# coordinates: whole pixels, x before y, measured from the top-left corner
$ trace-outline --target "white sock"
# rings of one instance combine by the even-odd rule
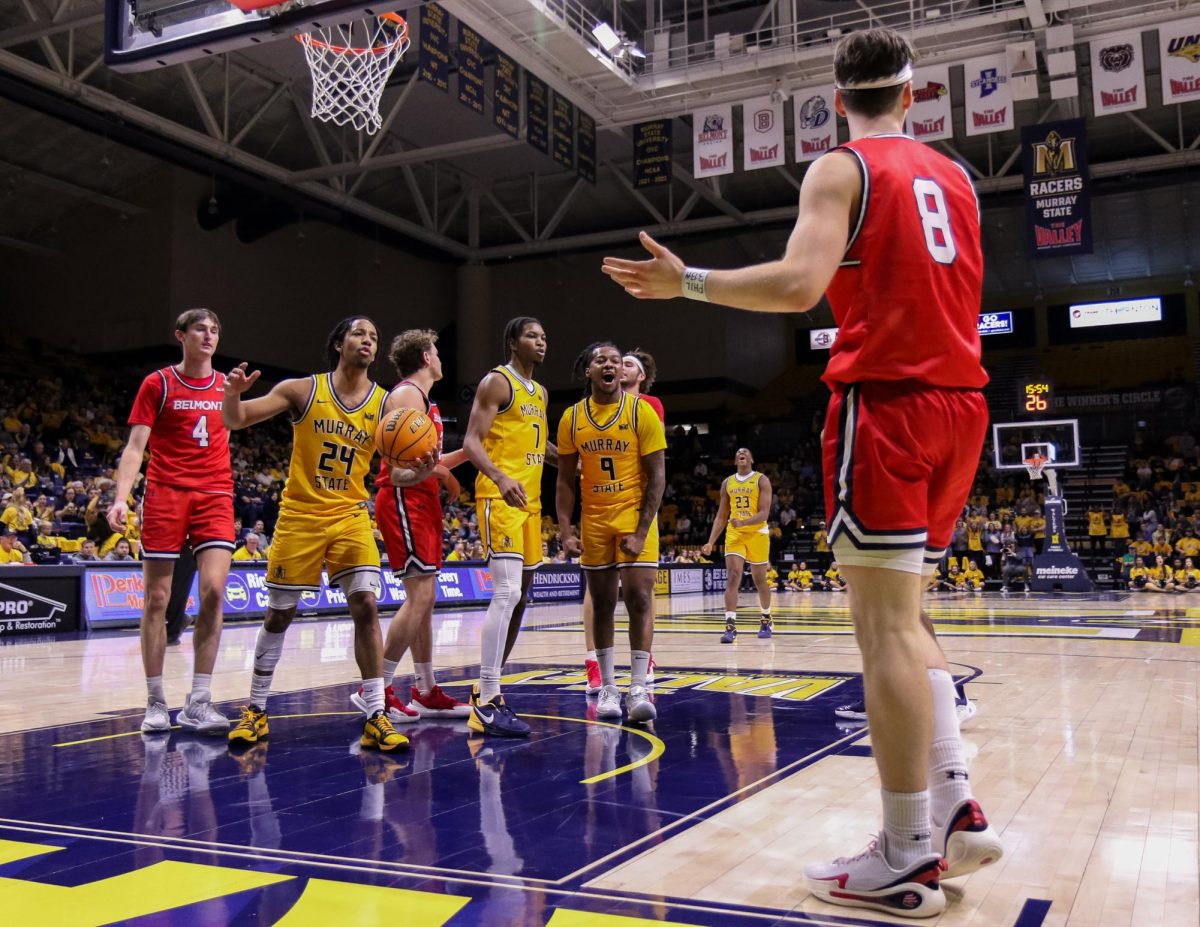
[[[889,865],[898,870],[904,870],[931,852],[930,796],[928,791],[901,793],[881,790],[883,809],[884,839],[883,850]]]
[[[488,561],[493,581],[493,592],[481,633],[480,701],[487,702],[500,693],[500,681],[504,650],[506,644],[510,621],[521,596],[522,572],[522,561],[509,557],[493,557]]]
[[[383,710],[385,703],[383,677],[364,678],[362,686],[363,696],[368,717],[372,716],[377,712]]]
[[[157,702],[166,703],[162,674],[154,677],[146,677],[146,683],[149,698]]]
[[[251,704],[264,711],[270,690],[274,672],[281,655],[285,632],[269,632],[264,625],[259,630],[256,641],[250,700]]]
[[[769,622],[771,619],[771,607],[764,608],[766,609],[761,609],[761,613],[762,619]]]
[[[211,674],[204,674],[194,673],[191,694],[192,701],[211,701]]]
[[[432,662],[428,663],[418,663],[414,661],[414,666],[416,681],[416,686],[422,696],[429,695],[436,683]]]
[[[646,685],[650,656],[649,651],[631,650],[631,687],[636,686],[640,686],[644,687]]]
[[[597,662],[597,658],[595,648],[586,652],[585,657],[585,661]]]
[[[730,611],[726,610],[725,615],[726,625],[733,624],[736,622],[736,611]]]
[[[615,663],[614,650],[611,646],[607,648],[597,648],[596,652],[601,674],[602,685],[615,685]]]
[[[385,688],[392,686],[400,660],[393,661],[383,658],[383,676]]]
[[[960,735],[956,704],[957,691],[950,673],[939,669],[929,669],[928,674],[930,680],[933,711],[933,737],[930,751],[928,780],[931,799],[931,819],[936,825],[944,824],[954,806],[959,802],[972,796],[965,756]]]

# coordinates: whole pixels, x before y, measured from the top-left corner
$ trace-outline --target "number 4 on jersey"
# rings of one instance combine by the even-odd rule
[[[935,261],[942,264],[953,264],[957,253],[943,191],[934,180],[927,178],[916,178],[913,182],[913,190],[924,233],[926,246]]]
[[[191,435],[197,442],[200,447],[209,447],[209,435],[207,427],[207,417],[202,415],[198,418]]]

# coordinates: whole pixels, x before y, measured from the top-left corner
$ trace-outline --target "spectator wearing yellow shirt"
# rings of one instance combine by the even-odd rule
[[[1175,575],[1176,587],[1186,591],[1193,591],[1200,587],[1200,569],[1196,568],[1192,557],[1187,557],[1184,562],[1183,569],[1176,571]]]
[[[977,592],[982,591],[984,582],[984,577],[975,560],[970,560],[968,567],[963,574],[963,580],[966,587],[969,591]]]
[[[0,566],[19,565],[26,565],[32,563],[25,548],[18,540],[15,532],[10,529],[4,529],[0,534]]]
[[[1087,514],[1089,545],[1091,550],[1096,551],[1103,550],[1107,537],[1107,528],[1105,522],[1105,513],[1096,505],[1091,505]]]
[[[767,584],[770,589],[775,590],[778,588],[779,574],[777,569],[769,563],[766,575]]]
[[[1191,529],[1187,529],[1182,537],[1181,536],[1174,546],[1177,553],[1186,558],[1193,558],[1200,554],[1200,539],[1197,539],[1195,535]]]
[[[457,541],[450,552],[445,558],[446,562],[462,562],[467,560],[467,552],[466,543],[462,541]]]
[[[244,545],[236,550],[232,556],[233,561],[242,562],[258,562],[267,560],[266,552],[261,549],[258,535],[252,532],[246,535]]]
[[[1127,518],[1123,513],[1113,512],[1111,516],[1109,535],[1113,550],[1114,556],[1119,557],[1123,555],[1128,546],[1130,534]]]
[[[967,548],[970,554],[982,554],[984,549],[983,539],[985,522],[983,516],[972,516],[967,525],[967,539],[968,543]]]
[[[1153,554],[1154,550],[1154,546],[1150,541],[1143,538],[1137,538],[1129,545],[1134,551],[1138,558],[1144,558]]]
[[[125,541],[130,549],[131,559],[135,560],[139,559],[140,545],[129,539],[123,534],[115,532],[107,535],[105,539],[101,542],[98,548],[98,559],[110,559],[108,555],[112,553],[121,541]]]
[[[52,524],[45,520],[41,520],[36,523],[38,532],[36,542],[39,546],[55,548],[66,554],[74,554],[79,552],[83,543],[83,538],[68,538],[53,534]]]
[[[1045,546],[1046,528],[1046,520],[1043,513],[1039,512],[1032,517],[1031,527],[1033,534],[1035,548],[1040,552],[1044,550]]]
[[[841,575],[837,562],[835,560],[825,572],[827,587],[830,591],[844,591],[846,588],[846,581]]]
[[[813,578],[812,572],[807,567],[807,563],[802,561],[793,566],[788,575],[787,582],[787,587],[790,591],[803,592],[811,592],[812,588]]]
[[[0,515],[0,523],[7,529],[12,531],[25,541],[32,542],[33,537],[32,530],[35,519],[33,508],[27,500],[23,490],[19,489],[5,497],[3,511]]]
[[[1147,569],[1147,576],[1146,591],[1161,592],[1173,592],[1175,587],[1174,576],[1161,555],[1156,555],[1154,565]]]
[[[820,521],[817,530],[813,532],[814,546],[817,557],[818,564],[825,563],[830,551],[828,540],[828,535],[825,521]]]
[[[31,490],[36,488],[38,484],[38,478],[34,472],[29,458],[23,456],[16,459],[16,467],[10,466],[11,458],[4,463],[4,470],[15,490]]]

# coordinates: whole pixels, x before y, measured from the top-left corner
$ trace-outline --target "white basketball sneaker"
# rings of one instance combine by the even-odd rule
[[[164,733],[169,732],[171,724],[169,712],[165,703],[156,700],[148,697],[146,712],[140,727],[141,733]]]
[[[646,689],[641,686],[631,686],[626,696],[625,705],[629,720],[635,722],[648,722],[656,719],[656,710],[655,706],[648,696]]]
[[[185,700],[184,708],[177,714],[177,722],[182,728],[211,736],[224,736],[229,730],[229,719],[213,706],[210,699],[194,699],[190,692]]]
[[[944,857],[947,869],[942,878],[948,879],[965,876],[997,861],[1003,856],[1003,847],[998,834],[990,825],[976,799],[964,799],[953,806],[944,826],[939,829],[935,823],[932,840],[934,849]]]
[[[828,862],[808,864],[805,868],[805,884],[815,897],[832,904],[876,910],[902,917],[919,918],[937,915],[945,909],[946,899],[940,885],[944,864],[938,853],[930,853],[903,870],[893,869],[884,857],[881,833],[857,856],[839,858]]]
[[[618,688],[614,685],[603,685],[597,698],[596,714],[599,719],[620,719],[622,715],[621,703]]]

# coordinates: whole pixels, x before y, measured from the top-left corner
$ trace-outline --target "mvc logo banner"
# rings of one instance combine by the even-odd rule
[[[913,81],[913,104],[907,116],[906,132],[916,140],[926,142],[953,138],[953,125],[951,115],[949,65],[915,69]]]
[[[1092,253],[1092,230],[1085,123],[1082,118],[1022,127],[1022,148],[1029,250],[1032,256]]]
[[[1138,30],[1106,34],[1090,42],[1094,114],[1097,116],[1138,110],[1146,108],[1146,83],[1141,34]]]
[[[964,62],[964,87],[965,131],[969,137],[1009,130],[1014,127],[1013,114],[1013,102],[1006,56],[1002,54],[977,57]]]
[[[1162,96],[1164,105],[1179,103],[1200,99],[1200,16],[1160,26],[1158,30],[1162,81]]]
[[[748,100],[742,104],[743,138],[743,166],[746,171],[786,165],[784,135],[783,102],[773,103],[769,96]]]

